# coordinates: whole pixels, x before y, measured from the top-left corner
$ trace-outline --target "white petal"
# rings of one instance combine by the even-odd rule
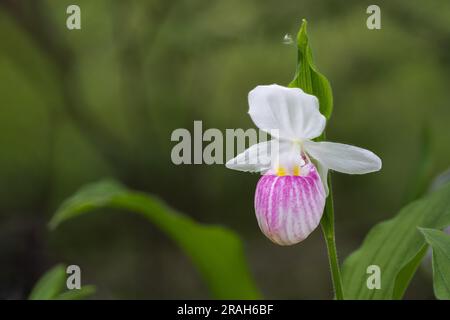
[[[315,96],[304,93],[301,89],[284,87],[275,85],[258,86],[250,92],[248,97],[249,103],[249,114],[254,122],[260,129],[269,133],[276,138],[295,140],[311,139],[320,135],[323,131],[325,127],[326,121],[325,117],[319,112],[319,104],[318,100]],[[271,130],[278,130],[278,133],[271,132]]]
[[[227,168],[235,170],[250,172],[261,172],[269,170],[271,166],[271,155],[270,151],[271,145],[271,141],[267,141],[252,145],[250,148],[249,148],[234,158],[230,160],[225,164]]]
[[[329,169],[349,174],[363,174],[380,170],[382,165],[381,159],[372,152],[368,150],[353,146],[344,144],[329,142],[321,142],[305,141],[304,145],[306,152],[318,161],[324,166]]]

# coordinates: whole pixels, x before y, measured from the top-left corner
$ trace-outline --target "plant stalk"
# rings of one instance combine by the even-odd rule
[[[325,209],[324,215],[321,222],[321,225],[325,240],[327,248],[331,274],[335,298],[337,300],[344,300],[344,295],[342,282],[338,258],[337,254],[335,237],[334,218],[334,213],[333,198],[331,184],[331,178],[329,173],[328,178],[329,194],[326,200]]]

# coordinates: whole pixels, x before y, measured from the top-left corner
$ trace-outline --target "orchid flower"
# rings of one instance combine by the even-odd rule
[[[307,94],[298,88],[289,88],[275,85],[258,86],[248,94],[250,116],[257,127],[271,135],[273,139],[253,145],[248,149],[226,163],[226,168],[250,172],[260,172],[262,176],[257,184],[254,203],[256,216],[260,229],[273,242],[280,245],[293,245],[305,239],[319,225],[325,206],[325,201],[328,194],[327,179],[328,169],[349,174],[363,174],[381,170],[381,159],[370,151],[358,147],[332,142],[316,142],[312,139],[319,137],[325,129],[326,119],[319,111],[319,101],[315,96]]]

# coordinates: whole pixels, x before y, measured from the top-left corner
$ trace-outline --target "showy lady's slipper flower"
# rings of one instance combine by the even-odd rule
[[[266,86],[258,86],[249,93],[249,113],[255,125],[272,136],[273,140],[256,144],[226,163],[227,168],[243,171],[263,173],[257,185],[254,204],[259,227],[268,238],[279,245],[292,245],[304,240],[319,225],[324,209],[325,201],[328,194],[327,175],[329,169],[349,174],[362,174],[381,170],[381,159],[370,151],[349,145],[330,142],[316,142],[311,140],[321,135],[325,128],[326,118],[320,113],[318,100],[315,96],[304,93],[301,89],[284,87],[277,85]]]

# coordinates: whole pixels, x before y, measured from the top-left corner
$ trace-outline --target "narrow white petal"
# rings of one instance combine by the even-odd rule
[[[249,113],[256,126],[278,138],[294,140],[307,139],[312,139],[320,135],[323,131],[325,127],[326,121],[325,117],[319,112],[319,104],[318,100],[315,96],[304,93],[301,89],[295,88],[289,88],[273,84],[273,85],[258,86],[250,92],[248,97],[249,103]],[[273,130],[278,130],[274,134]]]
[[[361,148],[344,144],[329,142],[321,142],[305,141],[304,146],[307,153],[320,162],[322,166],[340,172],[350,174],[363,174],[380,170],[382,165],[381,159],[371,151]]]
[[[250,148],[249,148],[235,157],[236,158],[231,159],[225,164],[227,168],[235,170],[250,172],[263,172],[269,170],[271,166],[271,154],[270,149],[271,145],[271,141],[267,141],[252,145]]]

